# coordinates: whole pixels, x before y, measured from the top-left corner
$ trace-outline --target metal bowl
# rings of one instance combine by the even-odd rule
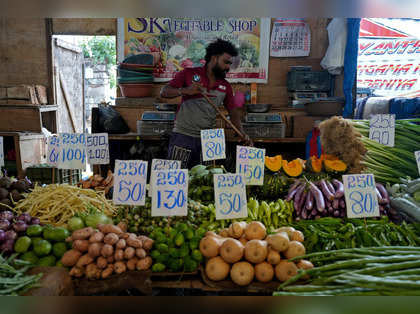
[[[270,104],[246,104],[246,108],[247,112],[252,113],[265,113],[269,111],[270,111],[272,105]]]
[[[155,106],[156,110],[161,111],[176,111],[177,107],[177,104],[161,103],[155,103]]]

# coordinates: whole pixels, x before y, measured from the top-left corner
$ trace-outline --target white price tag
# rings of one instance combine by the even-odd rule
[[[417,163],[419,175],[420,175],[420,151],[415,151],[415,158]]]
[[[115,160],[114,179],[113,200],[114,204],[139,205],[145,205],[147,172],[147,162],[139,160]]]
[[[4,166],[4,151],[3,142],[3,138],[4,137],[0,136],[0,167]]]
[[[216,207],[216,220],[225,219],[245,218],[248,216],[247,205],[245,182],[244,176],[241,174],[214,174],[214,187]]]
[[[152,198],[153,192],[153,188],[155,184],[155,174],[156,170],[169,170],[180,169],[181,167],[181,161],[175,160],[154,159],[152,161],[150,177],[149,186],[148,196]]]
[[[108,133],[98,133],[94,134],[86,134],[86,146],[88,161],[89,164],[109,164],[109,154]]]
[[[379,207],[375,187],[375,180],[373,174],[355,174],[353,175],[343,175],[343,180],[346,204],[347,212],[347,217],[350,218],[379,217],[380,215]]]
[[[370,121],[369,138],[379,143],[387,146],[394,147],[395,131],[395,114],[379,114],[371,117]]]
[[[83,133],[60,133],[59,136],[60,154],[57,167],[60,169],[85,169],[86,163],[86,135]]]
[[[208,129],[204,130],[201,130],[201,141],[203,161],[215,160],[224,159],[226,158],[225,147],[225,136],[224,129]]]
[[[237,146],[236,161],[236,173],[244,175],[246,185],[263,185],[264,177],[264,169],[265,153],[265,149],[260,149],[252,147],[242,146]]]
[[[184,169],[177,169],[173,170],[156,170],[156,183],[153,190],[152,201],[152,216],[186,216],[188,212],[188,170]]]
[[[47,138],[47,164],[51,165],[53,167],[57,167],[60,157],[60,150],[59,137],[57,136],[52,136]]]

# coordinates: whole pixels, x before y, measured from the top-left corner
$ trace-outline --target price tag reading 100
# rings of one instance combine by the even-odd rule
[[[263,185],[264,177],[264,169],[265,153],[265,149],[260,149],[252,147],[242,146],[237,146],[236,163],[236,173],[244,175],[245,183],[247,185]]]
[[[59,136],[60,153],[57,166],[61,169],[85,169],[86,157],[86,135],[82,133],[60,133]]]
[[[152,216],[186,216],[188,211],[188,169],[176,169],[174,170],[157,170],[155,173],[155,184],[153,189],[152,202]]]
[[[113,201],[115,204],[138,205],[144,205],[145,203],[147,173],[147,161],[131,160],[124,161],[120,160],[115,160],[114,178]]]
[[[248,216],[245,184],[244,176],[241,174],[214,174],[214,185],[216,208],[216,219],[226,219],[245,218]]]
[[[355,175],[343,175],[343,180],[346,204],[347,212],[347,217],[350,218],[379,217],[380,215],[377,197],[375,187],[375,182],[373,174],[357,174]]]

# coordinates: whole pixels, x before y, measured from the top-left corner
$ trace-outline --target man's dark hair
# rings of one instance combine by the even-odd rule
[[[210,60],[212,56],[216,55],[221,55],[225,53],[227,53],[233,57],[235,57],[238,55],[238,51],[234,45],[228,41],[223,40],[221,39],[217,39],[217,40],[209,44],[206,49],[206,51],[205,60],[207,64]]]

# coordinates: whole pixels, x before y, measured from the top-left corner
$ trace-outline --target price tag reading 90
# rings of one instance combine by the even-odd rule
[[[225,138],[224,129],[208,129],[206,130],[201,130],[201,139],[202,151],[203,161],[215,160],[222,159],[226,159],[225,146]]]
[[[263,185],[264,177],[264,167],[265,153],[265,149],[260,149],[252,147],[241,146],[237,146],[236,165],[236,173],[244,175],[246,185]]]
[[[243,174],[214,174],[214,185],[216,208],[216,220],[225,219],[246,218],[248,215],[247,209],[246,190],[245,180]]]
[[[155,173],[155,184],[153,188],[152,203],[152,216],[186,216],[188,209],[188,170],[184,169],[177,169],[175,170],[157,170]]]
[[[380,215],[378,202],[376,192],[375,182],[373,174],[357,174],[355,175],[343,175],[343,180],[346,204],[347,212],[347,217],[350,218],[379,217]]]
[[[128,161],[116,160],[115,162],[113,200],[114,204],[139,205],[144,205],[145,201],[147,173],[147,161],[133,160]]]
[[[85,169],[86,157],[86,147],[85,134],[81,133],[63,133],[59,135],[60,158],[58,158],[58,162],[57,166],[61,169]]]
[[[106,133],[99,133],[95,134],[90,134],[86,135],[86,143],[88,160],[89,164],[109,164],[109,155],[108,134]]]

